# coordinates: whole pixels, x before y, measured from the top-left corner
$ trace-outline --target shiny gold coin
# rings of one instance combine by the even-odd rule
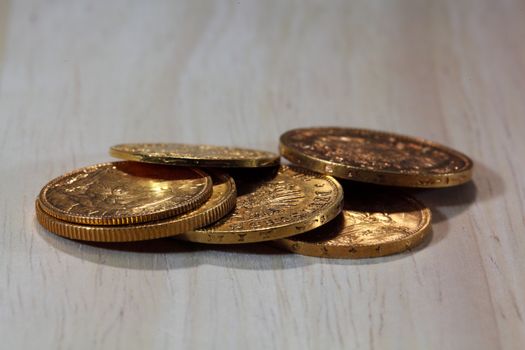
[[[431,211],[421,203],[410,196],[397,193],[373,192],[368,191],[360,193],[345,190],[345,198],[343,211],[336,219],[317,229],[300,235],[278,240],[273,243],[292,252],[304,255],[329,258],[365,258],[378,257],[402,252],[415,246],[422,241],[426,234],[430,231],[431,223]]]
[[[233,179],[226,174],[214,173],[213,180],[213,192],[210,198],[201,206],[194,210],[175,217],[141,224],[112,226],[91,226],[66,222],[49,215],[43,210],[40,201],[36,200],[36,209],[37,219],[44,228],[58,235],[72,239],[88,241],[109,242],[125,242],[145,240],[173,236],[191,230],[208,225],[218,220],[232,210],[236,201],[236,188]]]
[[[209,175],[200,170],[191,168],[177,168],[133,162],[114,162],[91,166],[79,169],[53,180],[44,187],[40,193],[39,198],[42,210],[54,217],[68,222],[92,225],[123,225],[158,220],[183,213],[199,206],[210,197],[212,189],[212,181]]]
[[[269,176],[257,176],[253,173],[233,174],[239,193],[235,210],[227,216],[213,225],[177,236],[177,238],[195,242],[224,244],[235,243],[246,243],[270,240],[290,236],[311,230],[333,219],[341,210],[343,192],[339,183],[331,177],[317,174],[295,167],[281,166],[278,170]]]
[[[469,157],[457,151],[430,141],[390,133],[368,130],[345,128],[309,128],[291,130],[283,134],[280,139],[280,149],[282,156],[294,163],[314,171],[346,179],[384,185],[427,188],[434,187],[447,187],[461,184],[471,180],[473,163]]]
[[[182,166],[225,167],[247,167],[245,168],[275,166],[279,164],[279,155],[270,152],[239,148],[205,145],[175,144],[177,143],[154,143],[152,144],[142,143],[140,144],[122,144],[111,147],[110,154],[115,157],[129,160],[152,163]]]

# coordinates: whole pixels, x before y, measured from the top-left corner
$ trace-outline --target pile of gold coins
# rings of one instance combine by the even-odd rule
[[[444,146],[422,139],[369,130],[346,128],[307,128],[290,130],[280,137],[280,154],[292,164],[280,166],[280,156],[270,152],[218,146],[178,144],[124,144],[111,147],[110,154],[123,160],[81,168],[50,181],[41,191],[36,201],[37,219],[44,228],[60,236],[83,241],[114,242],[141,241],[166,237],[205,244],[239,244],[265,241],[298,254],[335,258],[361,258],[382,256],[401,252],[421,243],[431,226],[431,212],[423,203],[400,191],[400,187],[421,188],[438,188],[459,185],[471,180],[473,163],[466,155]]]

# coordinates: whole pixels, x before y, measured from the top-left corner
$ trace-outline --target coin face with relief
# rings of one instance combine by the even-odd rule
[[[374,190],[366,191],[358,191],[346,190],[343,211],[338,217],[329,223],[315,230],[299,235],[275,241],[276,245],[302,255],[331,258],[368,258],[389,255],[407,250],[419,244],[430,230],[431,224],[431,211],[416,199],[408,195],[391,191],[386,192]]]
[[[178,238],[196,242],[222,244],[260,242],[290,236],[311,230],[333,219],[341,210],[343,195],[342,189],[339,183],[331,177],[315,173],[295,167],[282,166],[275,172],[271,172],[264,176],[252,173],[232,174],[237,185],[238,193],[236,208],[228,215],[211,226],[196,230],[177,236]]]
[[[210,176],[198,169],[183,167],[178,168],[132,162],[114,162],[95,165],[79,169],[50,181],[42,190],[39,196],[41,207],[46,213],[61,220],[76,223],[92,225],[121,225],[132,224],[162,219],[188,211],[200,205],[210,197],[212,190],[212,180]]]
[[[125,242],[146,240],[173,236],[211,224],[221,218],[232,210],[236,201],[236,188],[233,179],[226,174],[213,170],[213,189],[211,197],[199,207],[179,215],[160,220],[137,224],[127,225],[87,225],[64,221],[50,215],[45,211],[39,199],[35,203],[37,218],[40,224],[48,230],[56,234],[67,238],[86,241],[107,242]]]
[[[470,158],[460,152],[427,140],[383,132],[369,130],[345,128],[309,128],[289,130],[280,137],[280,149],[283,156],[292,162],[311,170],[342,178],[384,185],[412,187],[447,187],[461,184],[471,180],[473,164]]]
[[[279,156],[275,153],[264,151],[241,148],[207,145],[200,145],[169,143],[138,143],[134,144],[124,144],[116,145],[110,148],[110,154],[115,157],[130,160],[150,163],[185,166],[225,167],[230,168],[243,167],[250,168],[275,166],[279,164]]]

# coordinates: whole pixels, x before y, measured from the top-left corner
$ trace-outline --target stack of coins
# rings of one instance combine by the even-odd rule
[[[204,145],[168,144],[124,144],[111,147],[110,155],[124,160],[81,168],[50,181],[41,191],[36,201],[37,220],[51,232],[71,239],[104,242],[128,242],[170,237],[192,242],[212,244],[238,244],[268,241],[277,246],[299,254],[333,258],[360,258],[375,257],[398,253],[413,247],[422,241],[431,228],[431,212],[423,203],[400,191],[399,187],[435,188],[459,185],[471,180],[473,162],[462,153],[426,140],[376,131],[346,128],[309,128],[289,130],[280,137],[280,152],[292,165],[280,165],[280,156],[274,153],[247,149]]]

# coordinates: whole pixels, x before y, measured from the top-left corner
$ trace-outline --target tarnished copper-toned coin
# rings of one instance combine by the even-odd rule
[[[110,148],[110,155],[119,158],[143,162],[172,165],[185,166],[224,167],[246,167],[246,168],[275,166],[279,164],[279,155],[271,152],[240,148],[206,145],[199,145],[168,143],[142,143],[138,144],[123,144],[114,146]]]
[[[179,167],[178,168],[132,162],[115,162],[95,165],[79,169],[55,179],[48,183],[41,191],[39,197],[42,210],[54,217],[68,222],[92,225],[123,225],[158,220],[183,213],[199,206],[210,197],[212,189],[212,180],[210,176],[198,169]]]
[[[213,225],[177,236],[178,238],[196,242],[221,244],[259,242],[290,236],[311,230],[331,220],[341,211],[343,192],[339,183],[331,177],[315,173],[295,167],[281,166],[277,171],[267,176],[257,176],[253,173],[233,174],[239,191],[236,207],[234,211]]]
[[[334,128],[311,128],[290,130],[282,135],[280,139],[280,150],[282,155],[292,162],[314,171],[342,178],[358,181],[384,185],[427,188],[434,187],[447,187],[461,184],[471,180],[473,163],[469,157],[457,151],[427,140],[377,131],[347,128]]]
[[[343,211],[336,219],[317,229],[303,234],[275,241],[276,245],[299,254],[318,257],[335,258],[367,258],[384,256],[402,252],[415,246],[422,241],[431,226],[431,211],[420,202],[410,196],[398,193],[389,193],[373,191],[360,192],[346,191]]]
[[[131,225],[105,226],[95,226],[72,223],[60,220],[46,213],[43,209],[39,199],[35,203],[37,218],[41,225],[48,230],[58,235],[72,239],[88,241],[109,242],[125,242],[145,240],[173,236],[191,230],[208,225],[218,220],[232,210],[236,201],[236,188],[233,179],[224,173],[213,172],[213,192],[210,198],[202,205],[196,209],[174,217],[157,221]]]

